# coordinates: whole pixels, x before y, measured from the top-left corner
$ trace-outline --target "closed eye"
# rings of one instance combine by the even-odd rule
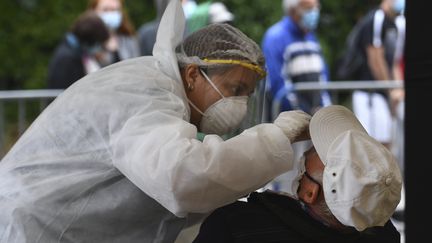
[[[232,87],[232,94],[236,96],[251,96],[253,94],[254,90],[249,89],[244,83],[240,82]]]

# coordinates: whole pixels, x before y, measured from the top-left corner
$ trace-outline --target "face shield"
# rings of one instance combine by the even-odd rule
[[[207,74],[210,79],[222,92],[223,96],[248,96],[247,109],[246,114],[239,125],[234,130],[230,130],[229,134],[234,135],[262,121],[262,113],[264,94],[265,81],[264,59],[261,50],[257,44],[239,30],[232,26],[227,24],[211,24],[189,35],[176,49],[176,54],[180,68],[184,67],[189,64],[194,64],[200,67]],[[217,97],[222,100],[222,95]],[[209,84],[210,89],[215,90]]]
[[[263,77],[263,73],[258,72],[250,67],[246,67],[240,64],[229,64],[227,65],[215,65],[200,67],[207,75],[212,82],[221,93],[221,98],[230,97],[240,102],[244,97],[246,108],[243,109],[243,104],[239,107],[238,105],[231,115],[226,115],[226,119],[235,119],[239,116],[243,117],[236,121],[236,125],[225,134],[228,137],[236,135],[240,133],[244,130],[262,122],[262,115],[264,91],[262,88],[265,81]]]

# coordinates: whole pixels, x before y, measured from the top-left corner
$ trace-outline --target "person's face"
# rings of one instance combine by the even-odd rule
[[[391,5],[391,11],[393,14],[394,15],[398,15],[403,13],[405,6],[405,0],[391,0],[390,7]]]
[[[301,200],[306,203],[313,204],[317,202],[323,196],[322,189],[322,185],[317,181],[308,177],[306,173],[311,176],[312,176],[318,173],[322,173],[324,169],[324,165],[319,157],[317,152],[313,148],[305,152],[305,170],[306,172],[301,179],[299,184],[298,195]]]
[[[300,200],[308,205],[308,207],[314,215],[322,220],[332,227],[343,230],[352,230],[352,228],[348,228],[344,225],[339,222],[333,215],[329,215],[328,212],[329,209],[325,203],[325,199],[324,195],[322,182],[318,182],[316,174],[322,175],[325,167],[318,155],[318,154],[313,148],[305,153],[305,173],[300,181],[298,192],[298,196]],[[325,210],[323,204],[326,209]]]
[[[208,70],[207,75],[224,97],[239,96],[250,96],[254,91],[259,78],[257,73],[247,68],[237,65],[235,65],[224,72]],[[206,79],[200,71],[199,67],[195,65],[189,65],[185,70],[183,78],[186,91],[189,100],[203,112],[204,112],[212,105],[222,98],[220,94],[212,86]],[[194,109],[191,109],[191,122],[198,126],[202,115]]]
[[[294,15],[293,17],[296,22],[298,22],[301,20],[303,12],[309,11],[315,8],[319,8],[319,0],[300,0],[299,4],[295,9]]]
[[[119,0],[99,0],[97,6],[95,7],[95,11],[99,13],[105,12],[116,11],[120,11],[121,9],[121,1]]]

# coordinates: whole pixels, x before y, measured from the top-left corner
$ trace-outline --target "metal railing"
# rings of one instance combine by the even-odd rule
[[[391,89],[396,88],[403,88],[403,81],[399,80],[391,81],[383,80],[381,81],[335,81],[326,83],[316,82],[299,82],[294,84],[294,89],[297,91],[325,90],[333,91],[352,90],[360,89],[369,90]]]
[[[6,130],[6,124],[10,118],[5,116],[5,105],[12,102],[17,103],[17,110],[16,114],[17,136],[19,137],[25,130],[32,121],[28,121],[26,116],[27,110],[27,102],[39,102],[39,112],[41,112],[49,103],[51,101],[57,97],[63,90],[13,90],[11,91],[0,91],[0,151],[4,150],[4,145]],[[326,83],[312,82],[299,82],[294,85],[294,91],[300,91],[327,90],[332,93],[333,103],[338,104],[339,103],[337,99],[337,93],[345,91],[351,92],[358,89],[367,90],[378,90],[398,88],[403,88],[403,81],[335,81]],[[2,156],[0,153],[0,159]]]
[[[335,104],[339,103],[335,94],[342,91],[349,91],[351,92],[355,90],[367,90],[371,91],[380,90],[386,90],[398,88],[404,88],[404,83],[400,80],[391,81],[385,80],[381,80],[379,81],[337,81],[325,83],[313,82],[299,82],[294,85],[294,90],[299,91],[310,91],[325,90],[329,91],[332,95],[333,100],[332,100]]]
[[[39,103],[39,113],[48,105],[50,101],[56,98],[63,90],[16,90],[6,91],[2,90],[0,93],[0,158],[2,157],[2,153],[6,152],[5,146],[4,141],[5,143],[6,126],[11,117],[6,117],[6,105],[13,103],[17,103],[17,112],[12,112],[17,114],[17,136],[19,137],[25,130],[27,126],[26,121],[27,123],[27,108],[28,102],[35,102],[35,101]]]

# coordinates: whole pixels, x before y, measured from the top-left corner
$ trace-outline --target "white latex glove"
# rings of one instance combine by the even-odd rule
[[[287,136],[291,143],[307,139],[308,134],[309,124],[311,117],[308,113],[300,110],[294,110],[288,111],[281,112],[275,120],[273,124],[282,129],[285,135]]]

